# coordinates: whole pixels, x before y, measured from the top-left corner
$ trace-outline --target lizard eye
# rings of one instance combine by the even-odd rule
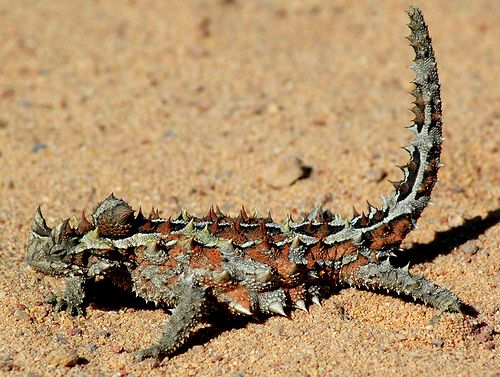
[[[66,248],[65,248],[60,245],[55,244],[51,247],[50,252],[50,257],[51,257],[55,259],[59,259],[64,256],[66,252]]]

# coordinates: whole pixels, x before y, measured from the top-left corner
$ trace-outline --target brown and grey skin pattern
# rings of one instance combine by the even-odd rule
[[[405,149],[410,153],[410,161],[402,167],[404,179],[395,184],[395,192],[384,199],[382,209],[370,206],[367,214],[356,214],[349,220],[317,208],[304,219],[296,222],[289,217],[282,223],[276,223],[268,216],[248,215],[243,208],[238,217],[231,218],[212,208],[204,218],[193,217],[184,209],[177,218],[161,219],[154,210],[147,219],[140,212],[136,215],[126,202],[111,195],[97,206],[90,221],[83,215],[78,225],[71,226],[67,219],[53,229],[47,226],[39,208],[36,213],[28,241],[28,262],[37,270],[50,275],[67,277],[65,293],[56,301],[56,308],[80,315],[89,281],[109,279],[124,289],[134,291],[139,297],[165,307],[174,308],[158,343],[137,353],[140,358],[149,357],[162,358],[172,356],[188,338],[194,327],[216,308],[236,315],[253,316],[261,313],[285,315],[293,308],[304,310],[311,304],[320,305],[320,298],[332,288],[348,285],[382,288],[418,299],[442,311],[460,311],[462,304],[456,295],[421,276],[411,276],[407,268],[398,268],[391,265],[389,257],[398,252],[401,242],[412,229],[430,199],[431,191],[436,181],[442,139],[440,88],[431,41],[419,8],[412,7],[408,10],[411,33],[409,39],[416,55],[412,66],[416,73],[415,86],[415,118],[410,128],[413,132],[413,139]]]

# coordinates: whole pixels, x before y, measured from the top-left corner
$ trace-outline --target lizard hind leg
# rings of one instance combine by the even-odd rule
[[[370,263],[359,268],[356,276],[359,282],[369,287],[384,289],[398,293],[403,293],[408,296],[422,301],[427,304],[432,306],[441,311],[460,312],[463,307],[461,300],[452,292],[446,288],[438,285],[422,276],[414,276],[409,273],[407,266],[402,268],[394,267],[390,263],[388,258],[383,263],[379,264],[375,263]]]
[[[181,283],[177,286],[179,301],[165,325],[161,339],[151,347],[140,350],[135,353],[138,359],[142,360],[148,357],[159,359],[167,358],[173,355],[185,342],[189,337],[196,326],[201,322],[208,300],[205,289],[187,282]]]

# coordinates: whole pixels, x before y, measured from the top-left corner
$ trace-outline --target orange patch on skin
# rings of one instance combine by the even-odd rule
[[[360,255],[357,260],[352,262],[341,268],[340,273],[341,276],[345,278],[354,273],[362,266],[368,264],[370,261],[366,258]]]
[[[437,173],[436,161],[433,161],[431,165],[430,164],[428,168],[425,175],[425,178],[418,189],[419,194],[429,194],[432,189],[435,182],[436,181]]]
[[[424,113],[421,108],[414,108],[414,113],[415,115],[414,122],[419,125],[423,125],[425,120],[425,116]]]
[[[351,241],[334,245],[330,247],[326,248],[319,244],[314,246],[306,256],[308,263],[307,267],[310,268],[319,260],[331,260],[336,261],[340,260],[345,256],[353,254],[357,252],[357,246]]]
[[[190,261],[190,267],[193,268],[212,269],[212,270],[221,265],[222,258],[220,253],[218,249],[212,248],[205,248],[201,246],[197,246],[193,249],[192,249]]]
[[[255,261],[266,264],[272,267],[277,270],[280,275],[288,276],[287,271],[291,271],[294,264],[288,261],[288,246],[283,247],[282,249],[277,250],[276,249],[277,253],[273,255],[267,252],[268,250],[263,244],[253,247],[246,249],[246,256]]]
[[[316,238],[321,239],[324,237],[329,235],[330,229],[329,225],[326,223],[325,223],[320,226],[317,229],[313,230],[310,229],[311,236],[312,236]]]
[[[263,263],[269,265],[275,268],[276,262],[267,255],[261,252],[257,249],[258,248],[253,247],[248,249],[247,248],[246,254],[249,258],[257,262]]]
[[[140,226],[139,229],[140,231],[145,233],[149,233],[153,232],[155,227],[154,226],[152,222],[148,219],[145,223]]]
[[[425,101],[422,95],[418,95],[418,97],[417,95],[414,102],[417,106],[422,107],[425,105]]]
[[[318,243],[312,247],[306,255],[305,257],[308,262],[306,267],[307,269],[311,269],[318,260],[324,260],[326,255],[326,252],[324,248]]]
[[[240,231],[233,225],[234,226],[222,228],[216,235],[216,236],[224,238],[228,240],[231,240],[236,243],[240,244],[248,241],[247,236],[248,235],[244,232]]]
[[[241,286],[237,286],[231,285],[233,286],[230,286],[229,290],[224,291],[224,294],[229,297],[234,301],[237,302],[249,310],[251,310],[251,302],[247,291],[245,287]]]
[[[220,266],[222,261],[222,257],[220,252],[219,250],[214,248],[215,249],[205,249],[204,248],[203,253],[208,262],[211,266]]]
[[[433,121],[437,121],[441,119],[442,116],[441,113],[437,112],[433,112],[432,115],[432,119]]]
[[[280,275],[286,280],[297,272],[298,267],[295,263],[288,261],[288,257],[282,262],[277,264],[276,269],[279,275]]]
[[[348,255],[353,254],[357,252],[357,246],[352,242],[347,242],[341,244],[335,245],[328,249],[328,259],[333,260],[339,260]]]
[[[305,287],[304,285],[301,285],[288,289],[288,292],[292,302],[295,302],[302,299],[303,300],[305,299],[306,293]]]
[[[167,279],[167,284],[170,288],[171,287],[175,286],[178,282],[179,281],[179,277],[177,276],[173,276]]]
[[[169,255],[173,257],[176,257],[187,252],[186,248],[182,246],[179,244],[178,244],[173,247],[173,248],[169,250]]]
[[[370,236],[371,236],[372,241],[368,248],[374,250],[380,250],[389,247],[394,246],[398,246],[405,237],[410,230],[411,226],[411,222],[408,218],[404,217],[392,223],[392,227],[388,224],[383,224],[372,231]]]
[[[158,232],[164,234],[169,234],[171,231],[171,224],[170,220],[168,220],[157,227],[156,232]]]

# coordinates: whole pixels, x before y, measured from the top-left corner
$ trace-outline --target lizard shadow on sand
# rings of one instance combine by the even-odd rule
[[[465,220],[463,224],[449,229],[445,231],[436,232],[435,239],[428,243],[415,243],[412,247],[401,254],[414,264],[429,262],[433,260],[440,255],[445,255],[451,252],[457,247],[470,240],[476,239],[479,235],[483,234],[486,230],[494,226],[500,222],[500,208],[489,211],[485,218],[478,216]],[[404,264],[408,262],[407,260]]]
[[[428,243],[417,243],[411,248],[391,259],[391,263],[398,267],[405,266],[410,261],[414,264],[429,262],[438,256],[450,253],[457,247],[470,240],[475,239],[487,230],[500,222],[500,208],[488,212],[487,216],[483,218],[479,216],[466,220],[463,224],[444,231],[436,232],[435,239]],[[210,340],[227,331],[246,327],[248,323],[265,321],[269,317],[255,318],[231,317],[231,320],[221,310],[209,316],[208,325],[196,330],[191,339],[177,351],[175,355],[182,353],[193,346],[206,344]],[[141,299],[121,291],[116,291],[112,286],[103,286],[93,298],[93,306],[105,310],[117,310],[124,307],[130,307],[143,310],[154,310],[159,309],[151,304],[147,304]],[[475,317],[479,314],[472,306],[464,304],[463,312],[469,315]],[[397,297],[411,303],[411,299],[403,296]],[[386,295],[385,290],[379,292]],[[332,290],[332,295],[337,290]]]
[[[391,263],[397,267],[402,267],[411,262],[411,264],[418,264],[426,262],[430,262],[440,255],[444,255],[448,254],[461,245],[470,240],[476,239],[479,235],[483,234],[486,230],[494,226],[500,222],[500,208],[489,211],[486,217],[477,216],[473,218],[465,220],[463,224],[458,226],[453,227],[445,231],[436,232],[434,240],[428,243],[416,243],[411,248],[400,253],[395,258],[391,258]],[[477,310],[470,305],[464,304],[462,309],[464,313],[474,317],[478,315]],[[403,300],[411,303],[412,299],[402,296],[397,296]]]

